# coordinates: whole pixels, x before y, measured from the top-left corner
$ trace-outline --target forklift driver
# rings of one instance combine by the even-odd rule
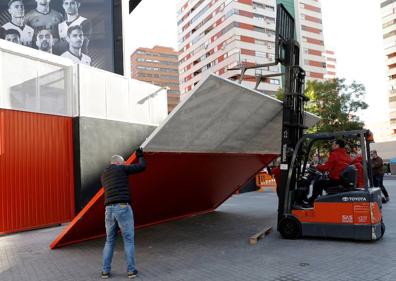
[[[352,161],[350,157],[345,148],[345,140],[339,139],[332,143],[332,150],[330,153],[328,160],[324,164],[316,166],[316,169],[322,172],[329,172],[329,179],[320,179],[314,182],[313,187],[312,195],[308,200],[310,205],[313,205],[318,196],[322,194],[323,190],[327,191],[327,188],[337,186],[341,183],[340,179],[340,175],[342,171],[350,165]]]

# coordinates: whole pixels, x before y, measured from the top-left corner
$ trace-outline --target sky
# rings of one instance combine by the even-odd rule
[[[367,94],[366,102],[369,104],[369,109],[363,112],[362,119],[368,122],[383,121],[388,119],[387,82],[386,64],[383,46],[380,1],[376,0],[321,0],[324,31],[324,37],[326,46],[335,50],[337,59],[337,76],[356,81],[365,85]]]
[[[367,94],[366,101],[370,108],[361,114],[362,119],[368,123],[388,120],[387,84],[386,77],[386,67],[383,49],[381,14],[379,0],[321,0],[324,31],[324,38],[326,47],[335,51],[337,60],[337,76],[350,82],[354,80],[365,85]],[[128,19],[129,30],[132,40],[127,42],[127,52],[132,53],[137,47],[146,47],[150,48],[156,45],[172,47],[177,51],[177,26],[176,13],[179,0],[168,0],[164,1],[152,0],[143,0]]]
[[[151,48],[155,45],[160,45],[169,47],[173,47],[177,51],[177,8],[180,0],[143,0],[131,14],[130,14],[128,23],[129,27],[130,37],[134,39],[129,42],[128,51],[131,53],[139,47],[144,47]]]

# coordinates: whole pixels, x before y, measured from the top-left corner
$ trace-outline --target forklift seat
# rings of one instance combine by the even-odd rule
[[[327,194],[333,194],[355,190],[357,186],[357,170],[355,166],[354,165],[350,165],[344,169],[341,173],[340,176],[340,180],[341,184],[337,186],[331,187],[326,190]]]

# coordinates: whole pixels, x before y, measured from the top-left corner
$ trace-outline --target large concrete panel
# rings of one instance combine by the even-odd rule
[[[111,156],[115,154],[121,155],[127,159],[136,148],[141,145],[155,128],[154,126],[139,124],[134,124],[122,122],[84,117],[74,118],[73,122],[75,143],[75,159],[76,167],[75,171],[76,177],[76,209],[79,211],[88,203],[101,187],[100,178],[101,173],[108,164]]]
[[[212,74],[197,87],[171,114],[163,125],[158,127],[144,144],[146,151],[189,152],[239,153],[280,153],[282,121],[282,102],[269,96],[243,86],[239,84]],[[320,119],[312,114],[306,114],[306,124],[310,127]]]

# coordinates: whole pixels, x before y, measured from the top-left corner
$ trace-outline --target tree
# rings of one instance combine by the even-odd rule
[[[358,129],[362,129],[364,125],[357,114],[360,110],[364,110],[368,108],[368,104],[363,99],[366,93],[364,85],[357,83],[354,81],[350,84],[346,84],[344,79],[335,79],[322,82],[314,81],[308,81],[305,93],[310,100],[307,104],[306,110],[315,114],[322,118],[321,120],[310,132],[322,132],[345,131]]]
[[[367,109],[368,105],[363,99],[366,93],[364,85],[357,83],[354,80],[351,84],[347,84],[344,79],[335,79],[322,82],[316,81],[307,81],[305,93],[310,100],[306,106],[306,111],[310,112],[317,115],[321,118],[320,122],[308,131],[311,133],[345,131],[358,129],[362,129],[364,125],[357,114],[359,111]],[[280,90],[277,94],[277,98],[283,100],[283,90]]]

